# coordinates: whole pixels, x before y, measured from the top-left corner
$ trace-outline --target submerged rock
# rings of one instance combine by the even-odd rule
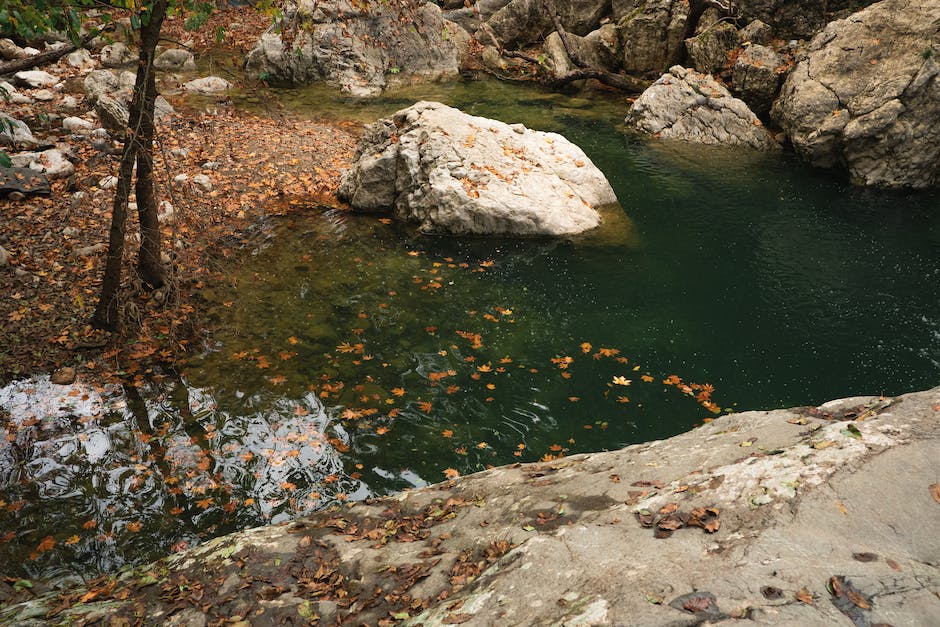
[[[853,180],[861,184],[892,188],[924,188],[940,184],[940,29],[940,4],[934,0],[885,0],[842,20],[833,21],[811,41],[807,57],[799,62],[787,78],[772,109],[772,117],[788,135],[797,153],[814,166],[846,168]]]
[[[252,77],[295,84],[323,82],[339,86],[343,91],[358,96],[371,95],[396,84],[407,84],[416,80],[434,80],[456,76],[458,71],[457,48],[450,38],[439,7],[421,0],[399,0],[371,5],[366,12],[351,0],[301,0],[297,6],[287,11],[283,20],[263,34],[246,58],[246,70]]]
[[[761,150],[777,149],[777,144],[756,116],[743,101],[733,97],[728,90],[711,76],[678,66],[674,66],[642,94],[632,105],[625,122],[638,130],[658,137],[705,144],[745,146]]]
[[[578,147],[559,135],[470,115],[436,102],[420,102],[370,126],[362,138],[353,165],[340,184],[338,195],[357,209],[368,211],[393,209],[397,218],[420,223],[424,231],[460,234],[569,235],[592,229],[601,223],[596,207],[616,203],[616,197],[605,177]]]

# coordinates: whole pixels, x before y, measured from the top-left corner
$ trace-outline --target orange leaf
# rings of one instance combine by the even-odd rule
[[[391,389],[391,393],[395,396],[402,397],[405,393],[405,392],[404,388],[398,387]]]
[[[451,438],[453,435],[453,431],[449,429],[446,429],[442,431],[442,436],[446,438]]]
[[[36,549],[36,553],[43,553],[48,551],[52,549],[56,544],[56,540],[51,536],[47,536],[42,539]]]
[[[445,476],[449,479],[454,479],[460,476],[460,472],[452,468],[448,468],[444,470]]]

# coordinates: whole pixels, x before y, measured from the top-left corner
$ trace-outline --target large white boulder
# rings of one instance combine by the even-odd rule
[[[423,231],[459,234],[497,234],[535,236],[555,236],[576,234],[599,226],[601,218],[596,208],[618,202],[609,182],[582,150],[558,134],[542,132],[468,114],[439,103],[421,101],[371,125],[361,141],[353,165],[343,179],[337,193],[356,209],[367,211],[392,210],[397,218],[420,223]]]

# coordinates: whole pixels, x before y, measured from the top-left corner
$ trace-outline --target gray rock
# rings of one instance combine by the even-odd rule
[[[794,38],[799,39],[812,37],[826,22],[829,5],[834,3],[830,0],[826,1],[814,0],[736,0],[734,4],[737,18],[744,22],[760,20],[771,26],[774,32],[784,39]],[[856,4],[868,4],[872,0],[862,0]]]
[[[81,48],[70,53],[65,57],[67,65],[79,69],[91,66],[95,64],[95,61],[91,54],[88,50]]]
[[[88,134],[94,130],[95,126],[93,123],[78,117],[65,117],[62,122],[62,127],[66,130],[78,134]]]
[[[12,85],[6,81],[0,81],[0,102],[8,102],[12,104],[29,104],[33,102],[31,98],[21,93]]]
[[[117,133],[123,133],[127,127],[129,122],[129,112],[126,106],[120,101],[108,95],[102,95],[97,98],[94,109],[102,126],[111,131]]]
[[[12,168],[0,168],[0,197],[9,197],[14,194],[31,195],[49,195],[51,190],[48,180],[45,176],[27,167],[14,167]]]
[[[0,267],[4,267],[4,266],[8,265],[10,256],[8,252],[0,245]]]
[[[746,103],[755,114],[762,116],[768,114],[781,82],[783,65],[784,61],[780,54],[768,47],[760,45],[752,45],[745,48],[743,52],[738,56],[733,67],[732,92]]]
[[[100,53],[100,57],[102,65],[108,68],[116,68],[127,67],[135,64],[138,60],[139,55],[128,48],[126,44],[122,42],[116,42],[112,44],[104,46]]]
[[[616,0],[613,4],[613,14],[617,22],[623,53],[623,69],[628,73],[647,75],[659,75],[681,59],[689,15],[689,3],[682,0]]]
[[[41,152],[35,152],[19,153],[11,156],[12,165],[16,168],[28,168],[36,172],[44,174],[49,178],[66,178],[74,173],[74,166],[67,158],[63,150],[59,149],[48,149]]]
[[[133,72],[124,71],[116,73],[110,70],[95,70],[86,75],[83,81],[83,87],[86,99],[93,106],[101,95],[106,94],[119,97],[123,100],[129,100],[135,84],[136,76]]]
[[[619,69],[621,62],[618,28],[612,24],[607,24],[584,37],[569,34],[567,39],[570,46],[582,61],[590,67],[610,72],[615,72]],[[545,40],[544,45],[545,51],[551,57],[556,76],[561,77],[578,66],[570,59],[558,33],[553,31]]]
[[[38,144],[29,127],[23,122],[12,117],[0,111],[0,146],[23,148],[28,149],[35,148]]]
[[[99,189],[103,190],[107,190],[112,189],[117,186],[118,181],[118,177],[111,175],[109,175],[102,178],[98,181],[98,185]]]
[[[513,0],[497,11],[486,22],[488,31],[494,35],[503,48],[511,49],[523,45],[540,41],[555,29],[544,0]],[[572,0],[555,4],[560,20],[566,31],[576,35],[585,35],[599,27],[601,19],[609,12],[609,2],[604,0]],[[485,43],[490,43],[489,39],[484,39]]]
[[[790,72],[772,109],[772,117],[788,135],[797,153],[812,165],[828,168],[845,168],[853,180],[859,184],[891,188],[922,188],[940,185],[940,75],[940,5],[934,0],[885,0],[842,20],[832,22],[810,43],[806,57]]]
[[[188,72],[196,70],[194,56],[190,51],[183,49],[168,49],[159,54],[154,61],[154,65],[157,70],[164,71],[181,71]]]
[[[33,92],[32,96],[36,101],[43,102],[49,102],[55,99],[56,95],[53,91],[46,89],[38,89]]]
[[[203,174],[199,174],[192,177],[192,182],[195,188],[203,193],[211,191],[213,187],[211,180],[207,175]]]
[[[31,88],[38,88],[55,85],[59,80],[56,76],[41,70],[29,70],[15,73],[14,77],[20,85]]]
[[[740,38],[742,42],[747,42],[758,45],[766,45],[771,42],[773,33],[771,26],[760,20],[753,20],[739,31]]]
[[[420,223],[424,231],[460,234],[570,235],[598,227],[601,218],[594,208],[615,203],[617,198],[604,176],[577,147],[559,135],[530,130],[525,127],[469,115],[439,103],[420,102],[368,127],[361,141],[353,165],[340,184],[338,195],[360,211],[392,210],[399,219]]]
[[[373,3],[369,12],[363,12],[350,0],[302,0],[296,13],[287,13],[283,25],[303,23],[303,29],[291,33],[293,40],[289,47],[276,28],[264,33],[245,59],[248,76],[295,84],[322,82],[339,86],[343,91],[356,96],[366,96],[398,84],[409,84],[418,80],[435,80],[457,76],[458,69],[457,51],[453,41],[443,39],[444,23],[439,7],[419,0],[404,0],[400,3]],[[401,14],[408,18],[399,20]]]
[[[183,84],[183,88],[187,91],[204,94],[212,94],[226,91],[231,88],[231,84],[225,79],[215,76],[208,76],[189,81]]]
[[[718,21],[698,30],[695,36],[685,40],[686,48],[693,67],[699,72],[710,73],[716,73],[725,69],[729,63],[729,53],[740,45],[739,33],[733,24],[723,21]]]
[[[78,99],[71,95],[67,95],[62,98],[60,105],[65,109],[74,109],[78,107]]]
[[[632,105],[625,122],[640,131],[665,139],[672,139],[695,143],[749,147],[761,150],[772,150],[778,146],[760,121],[744,102],[731,96],[726,88],[709,75],[675,65],[643,93]]]
[[[11,40],[7,38],[0,39],[0,59],[11,60],[21,59],[30,56],[28,53],[18,46]]]

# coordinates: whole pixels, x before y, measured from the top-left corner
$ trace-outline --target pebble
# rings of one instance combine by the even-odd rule
[[[70,385],[76,381],[76,372],[74,368],[70,367],[64,367],[54,371],[50,377],[50,382],[57,385]]]

